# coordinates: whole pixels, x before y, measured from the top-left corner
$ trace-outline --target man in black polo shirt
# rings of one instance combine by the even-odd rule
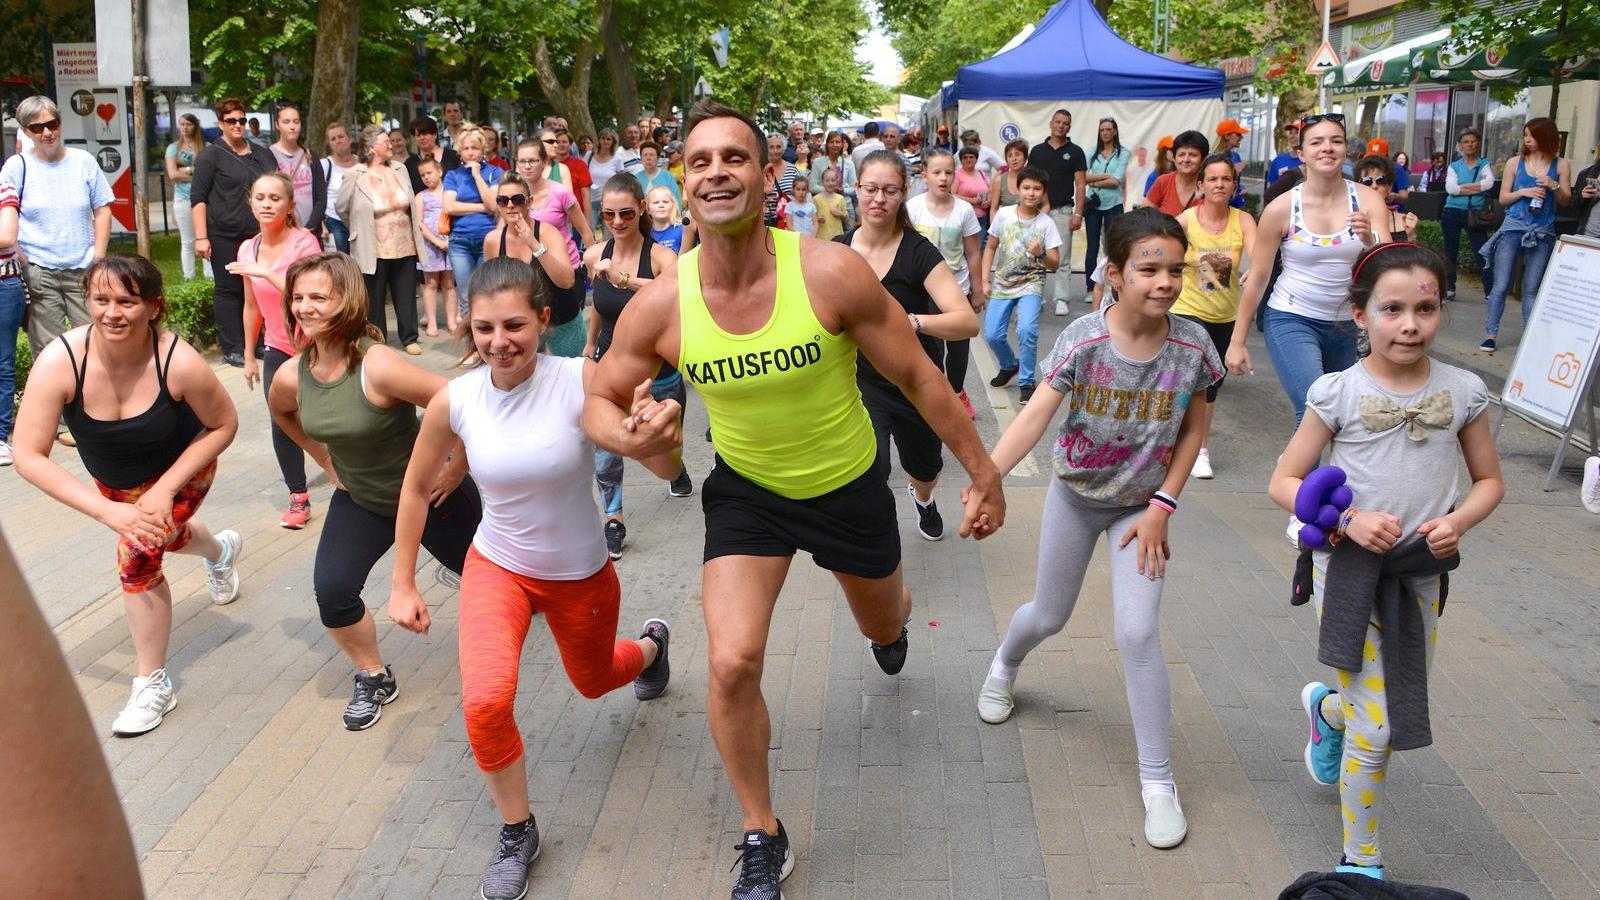
[[[1050,137],[1030,150],[1028,165],[1043,169],[1048,175],[1047,196],[1050,206],[1050,214],[1062,238],[1062,265],[1046,279],[1044,301],[1047,305],[1054,298],[1054,311],[1057,316],[1067,315],[1071,267],[1066,261],[1072,259],[1072,234],[1083,225],[1082,212],[1085,194],[1086,157],[1081,149],[1070,141],[1071,114],[1065,109],[1057,109],[1050,120]]]

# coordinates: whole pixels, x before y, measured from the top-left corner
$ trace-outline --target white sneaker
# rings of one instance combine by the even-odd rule
[[[1201,448],[1191,471],[1192,478],[1211,480],[1214,476],[1209,455],[1209,449]]]
[[[1062,299],[1057,299],[1054,304],[1054,314],[1057,316],[1065,316],[1069,314],[1068,300]]]
[[[223,547],[223,553],[217,562],[205,561],[209,591],[212,602],[217,605],[224,605],[234,602],[240,595],[240,580],[236,567],[238,557],[242,550],[242,538],[235,530],[225,530],[217,533],[216,537]]]
[[[1591,456],[1586,460],[1581,492],[1581,502],[1590,513],[1600,515],[1600,456]]]
[[[1181,844],[1187,834],[1187,822],[1176,795],[1163,792],[1153,792],[1145,798],[1146,810],[1144,824],[1145,837],[1150,846],[1157,849],[1169,849]]]
[[[1290,545],[1298,551],[1300,547],[1299,537],[1299,533],[1304,524],[1293,515],[1289,517],[1285,533]]]
[[[992,724],[999,724],[1008,720],[1014,710],[1013,685],[1015,679],[1006,679],[991,675],[986,677],[984,684],[978,695],[978,715],[983,721]]]
[[[129,737],[144,734],[160,725],[165,714],[171,712],[176,706],[175,688],[164,667],[155,671],[150,676],[134,678],[128,703],[113,723],[113,735],[120,737]]]
[[[8,442],[4,441],[0,441],[0,467],[7,467],[13,465],[13,452]]]

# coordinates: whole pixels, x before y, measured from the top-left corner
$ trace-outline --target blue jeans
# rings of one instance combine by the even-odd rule
[[[622,492],[624,461],[622,456],[597,448],[594,452],[595,477],[600,493],[606,519],[619,518],[623,511]],[[659,379],[652,383],[651,394],[654,400],[676,399],[680,404],[680,428],[683,420],[682,406],[686,403],[687,389],[681,376],[670,376],[665,379]]]
[[[1307,392],[1316,379],[1327,373],[1343,371],[1357,362],[1357,331],[1353,323],[1319,320],[1268,307],[1265,322],[1265,341],[1280,382],[1294,407],[1296,428],[1303,417]]]
[[[349,231],[346,225],[340,220],[325,217],[324,224],[333,239],[335,247],[339,252],[348,253],[350,244],[349,239]]]
[[[1020,369],[1018,385],[1027,386],[1036,384],[1037,368],[1038,322],[1042,301],[1041,295],[1026,295],[1021,297],[991,299],[988,304],[984,326],[984,337],[995,355],[1001,369]],[[1009,345],[1008,331],[1013,310],[1017,316],[1017,331],[1020,348],[1020,361]]]
[[[1085,212],[1084,223],[1087,239],[1084,260],[1086,291],[1092,292],[1094,285],[1092,275],[1097,267],[1098,257],[1102,234],[1124,213],[1124,207],[1121,203],[1111,207],[1091,210]]]
[[[1534,247],[1524,248],[1520,244],[1514,233],[1498,240],[1494,248],[1493,283],[1487,297],[1485,334],[1497,338],[1517,260],[1520,254],[1523,264],[1522,315],[1524,326],[1530,318],[1545,269],[1553,252],[1555,239],[1540,239]]]
[[[459,313],[463,316],[468,314],[469,298],[468,294],[471,275],[484,259],[484,237],[464,235],[453,231],[449,238],[448,259],[456,284],[459,301]]]
[[[25,305],[23,285],[20,276],[0,278],[0,441],[9,441],[12,433],[14,396],[16,387],[16,350],[19,330],[23,317]]]

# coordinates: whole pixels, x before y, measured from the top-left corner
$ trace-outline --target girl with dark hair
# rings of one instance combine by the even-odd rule
[[[1490,515],[1505,494],[1500,465],[1489,422],[1487,389],[1478,375],[1428,358],[1444,319],[1445,265],[1435,253],[1411,243],[1389,243],[1365,250],[1357,261],[1347,296],[1357,324],[1368,336],[1372,353],[1347,369],[1321,376],[1310,388],[1305,416],[1278,462],[1268,490],[1278,505],[1293,511],[1303,482],[1325,454],[1343,471],[1354,502],[1340,517],[1329,545],[1309,551],[1310,585],[1297,578],[1296,589],[1309,588],[1321,622],[1318,659],[1334,663],[1337,687],[1311,681],[1300,692],[1310,731],[1304,757],[1310,775],[1319,785],[1338,785],[1344,830],[1343,854],[1336,871],[1384,879],[1379,833],[1391,751],[1427,746],[1433,741],[1427,725],[1427,685],[1450,571],[1459,565],[1458,544],[1463,535]],[[1465,496],[1457,498],[1458,464],[1464,457],[1472,485]],[[1373,586],[1398,581],[1398,593],[1380,601]]]
[[[177,221],[181,237],[180,258],[184,279],[194,278],[195,272],[195,232],[191,209],[191,184],[194,174],[195,162],[204,146],[199,119],[192,112],[179,115],[177,140],[168,145],[165,154],[166,177],[173,182],[173,213]],[[210,266],[208,261],[205,266],[206,275],[210,275]]]
[[[172,621],[172,594],[162,569],[167,551],[202,557],[211,601],[219,605],[234,602],[241,592],[237,564],[243,541],[234,531],[213,532],[194,517],[214,481],[218,457],[236,436],[238,414],[208,362],[185,341],[159,327],[165,305],[161,275],[149,260],[132,256],[107,256],[92,264],[84,278],[89,320],[38,351],[16,423],[15,462],[20,475],[56,500],[98,520],[118,534],[117,567],[138,668],[128,702],[113,724],[113,735],[128,737],[152,731],[176,705],[175,687],[165,668]],[[59,421],[70,426],[93,487],[80,482],[50,457]]]
[[[614,176],[603,186],[601,216],[612,238],[588,248],[583,259],[594,288],[594,308],[587,325],[587,339],[581,356],[599,362],[609,348],[616,322],[634,295],[672,265],[676,259],[675,251],[651,238],[643,210],[644,192],[637,178],[625,173]],[[611,559],[620,558],[626,534],[622,503],[623,457],[598,448],[594,452],[594,470],[603,505],[605,542]],[[651,383],[650,394],[656,400],[674,399],[681,409],[686,405],[686,389],[680,372],[665,363]],[[685,467],[669,484],[670,496],[687,497],[693,493],[693,483]]]
[[[1084,222],[1087,237],[1084,260],[1086,279],[1085,302],[1093,302],[1092,292],[1095,286],[1093,273],[1097,267],[1101,235],[1125,210],[1125,180],[1132,153],[1121,145],[1119,128],[1114,118],[1106,117],[1099,120],[1096,150],[1090,159],[1086,178],[1088,194]]]
[[[876,150],[866,156],[860,170],[861,226],[834,239],[852,248],[865,259],[888,292],[904,310],[925,351],[936,364],[946,361],[946,342],[969,340],[978,333],[978,322],[966,289],[958,283],[945,252],[920,233],[907,209],[908,174],[897,153]],[[858,354],[857,381],[877,442],[877,465],[882,478],[889,477],[889,443],[892,436],[918,513],[918,531],[923,538],[935,542],[945,535],[944,523],[931,494],[943,466],[943,443],[907,397],[872,366],[865,354]],[[950,153],[940,150],[930,152],[942,190],[951,203],[966,203],[949,195]],[[966,240],[975,246],[975,236]]]
[[[418,547],[427,543],[435,483],[448,476],[450,454],[467,463],[482,485],[484,510],[464,557],[458,635],[463,708],[468,741],[503,824],[479,891],[487,900],[516,900],[526,893],[529,866],[540,850],[539,833],[531,811],[523,746],[515,718],[520,657],[535,613],[543,613],[571,683],[585,698],[596,699],[632,681],[637,700],[653,700],[666,690],[670,676],[667,621],[647,619],[638,640],[617,640],[621,588],[601,535],[600,516],[587,480],[595,450],[581,424],[586,391],[596,363],[588,359],[551,357],[538,352],[549,324],[549,293],[544,279],[522,260],[493,257],[478,267],[468,288],[470,337],[484,365],[434,390],[400,490],[390,616],[404,628],[425,635],[431,624],[427,606],[414,583]]]
[[[269,387],[268,402],[278,426],[324,470],[333,486],[312,573],[321,623],[355,666],[352,697],[342,717],[348,730],[364,730],[378,722],[383,707],[398,697],[397,678],[380,653],[374,620],[360,594],[373,567],[395,542],[401,487],[419,430],[418,412],[446,384],[445,378],[416,366],[381,341],[381,335],[368,320],[364,277],[348,255],[328,251],[296,262],[288,269],[284,293],[285,315],[301,352],[279,368]],[[477,488],[467,476],[466,458],[459,452],[433,479],[421,541],[444,568],[459,575],[480,513]]]
[[[1188,826],[1176,793],[1169,746],[1171,690],[1159,633],[1159,611],[1168,550],[1168,524],[1203,441],[1203,405],[1191,400],[1222,378],[1222,363],[1202,327],[1168,312],[1183,284],[1187,238],[1178,222],[1155,208],[1142,207],[1119,218],[1108,231],[1106,277],[1119,302],[1076,319],[1062,332],[1041,368],[1047,375],[1034,398],[1008,427],[991,454],[997,469],[1006,474],[1036,446],[1064,401],[1069,408],[1054,444],[1052,477],[1042,520],[1035,597],[1015,612],[978,697],[979,718],[994,725],[1008,720],[1014,709],[1013,684],[1027,654],[1065,626],[1073,611],[1097,542],[1103,534],[1109,543],[1115,640],[1122,657],[1145,809],[1144,836],[1152,848],[1167,849],[1182,843]]]
[[[1523,262],[1522,311],[1524,325],[1528,321],[1556,240],[1555,223],[1556,206],[1572,203],[1572,174],[1570,161],[1558,156],[1559,136],[1553,119],[1541,117],[1530,120],[1524,127],[1520,154],[1505,164],[1498,200],[1506,209],[1501,226],[1478,251],[1493,272],[1493,283],[1487,295],[1486,337],[1478,349],[1491,353],[1497,349],[1499,330],[1512,277],[1519,257]]]
[[[1006,165],[995,177],[990,194],[989,220],[992,225],[1000,209],[1017,205],[1020,199],[1019,185],[1020,173],[1027,165],[1030,147],[1025,140],[1017,139],[1006,143],[1004,150]],[[1042,210],[1048,211],[1048,197],[1043,200]]]

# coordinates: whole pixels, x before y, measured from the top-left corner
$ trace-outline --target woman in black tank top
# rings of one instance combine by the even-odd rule
[[[636,292],[673,264],[677,257],[669,248],[650,239],[644,226],[644,193],[640,182],[631,174],[619,173],[608,180],[602,188],[600,215],[613,237],[602,244],[589,246],[583,260],[593,286],[594,307],[587,324],[587,338],[582,354],[598,362],[611,344],[613,331],[621,313]],[[612,559],[620,558],[626,533],[622,502],[623,458],[597,448],[595,455],[595,471],[604,509],[607,546]],[[655,400],[676,399],[682,409],[686,403],[686,389],[679,371],[664,363],[650,389]],[[692,480],[684,467],[668,488],[672,497],[689,497],[693,490]]]
[[[564,237],[528,215],[528,202],[531,192],[525,179],[517,174],[508,174],[498,184],[495,197],[501,225],[484,239],[484,259],[505,255],[528,262],[548,280],[551,291],[551,329],[546,338],[552,355],[577,356],[579,347],[562,348],[568,352],[557,353],[554,347],[554,334],[560,326],[569,324],[580,316],[584,291],[573,269]],[[470,289],[470,285],[457,285],[464,297]]]
[[[24,478],[62,503],[87,514],[118,533],[118,568],[138,665],[129,702],[113,724],[113,732],[124,737],[149,732],[175,704],[175,691],[165,669],[173,598],[162,571],[163,555],[170,550],[204,558],[212,602],[225,605],[240,596],[236,563],[242,540],[232,530],[215,534],[193,517],[213,481],[218,457],[238,431],[235,407],[208,364],[189,344],[157,327],[164,307],[161,276],[152,263],[141,257],[111,256],[94,263],[86,275],[89,321],[41,350],[19,413],[15,437],[16,468]],[[90,488],[49,457],[59,421],[72,427],[81,460],[94,481]]]

